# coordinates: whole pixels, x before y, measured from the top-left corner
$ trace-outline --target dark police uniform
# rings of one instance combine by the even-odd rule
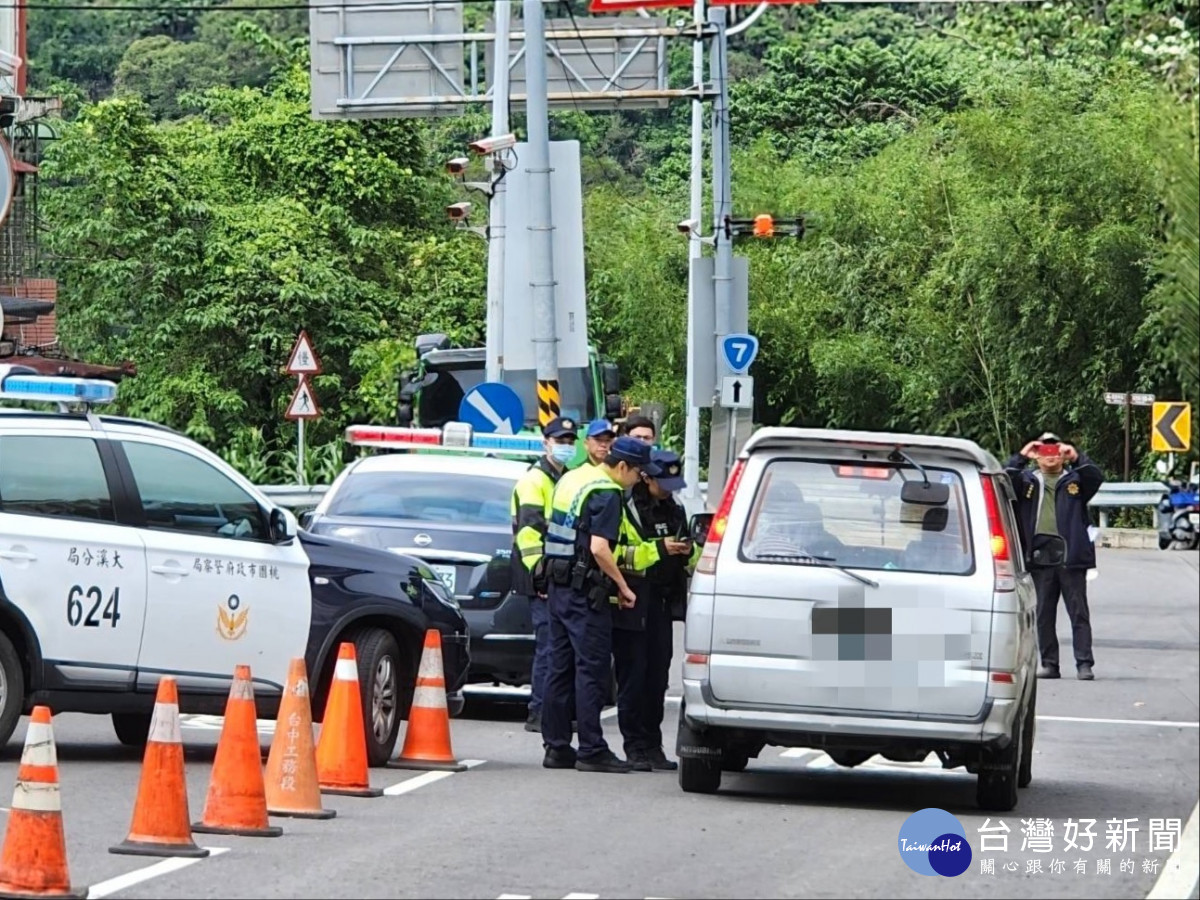
[[[1081,677],[1089,677],[1094,661],[1092,653],[1092,633],[1086,593],[1087,570],[1096,566],[1094,544],[1088,532],[1090,521],[1087,506],[1105,480],[1103,473],[1087,455],[1078,451],[1078,458],[1064,468],[1060,476],[1048,480],[1040,470],[1027,468],[1028,460],[1018,452],[1004,464],[1016,492],[1018,517],[1027,556],[1039,545],[1039,535],[1058,534],[1066,544],[1066,553],[1060,564],[1040,566],[1030,559],[1030,569],[1037,592],[1037,627],[1039,649],[1044,672],[1047,677],[1059,677],[1059,646],[1056,629],[1058,602],[1061,593],[1072,626],[1074,655]],[[1058,440],[1054,435],[1046,434],[1040,440]]]
[[[563,473],[562,465],[556,465],[546,454],[537,459],[517,482],[511,497],[512,528],[514,537],[511,558],[514,593],[528,597],[535,640],[535,650],[531,673],[531,694],[526,725],[527,731],[540,731],[540,718],[549,664],[549,619],[542,566],[546,528],[554,488]],[[543,429],[543,436],[548,439],[573,437],[577,434],[575,422],[569,418],[555,417]]]
[[[612,754],[603,736],[600,714],[607,696],[612,643],[611,580],[600,571],[590,550],[591,537],[600,536],[614,549],[620,537],[623,515],[621,486],[600,467],[584,466],[564,474],[555,488],[545,543],[546,569],[549,592],[551,658],[542,715],[542,731],[547,753],[544,765],[553,768],[579,767],[589,770],[620,772],[629,771],[629,765]],[[648,447],[630,439],[617,439],[609,455],[654,473]],[[570,701],[572,668],[574,672],[575,714],[579,739],[578,761],[571,749]]]

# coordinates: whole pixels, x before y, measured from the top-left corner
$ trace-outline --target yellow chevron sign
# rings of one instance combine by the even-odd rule
[[[1152,412],[1152,422],[1151,443],[1153,451],[1181,453],[1189,450],[1191,433],[1191,412],[1190,403],[1169,401],[1171,402],[1154,402]]]

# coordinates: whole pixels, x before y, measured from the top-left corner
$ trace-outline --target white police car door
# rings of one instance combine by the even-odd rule
[[[176,447],[128,437],[121,442],[146,516],[145,539],[149,574],[146,625],[139,662],[139,683],[152,686],[162,674],[175,674],[181,686],[203,691],[225,691],[238,664],[250,665],[257,693],[282,692],[291,658],[305,655],[311,616],[311,596],[307,556],[296,538],[286,545],[269,542],[267,516],[238,474],[215,458],[211,461]]]
[[[11,430],[0,436],[0,593],[31,622],[51,682],[69,680],[72,687],[133,688],[146,604],[146,556],[139,531],[117,523],[112,495],[97,441],[91,437],[48,434],[42,432],[23,434]]]

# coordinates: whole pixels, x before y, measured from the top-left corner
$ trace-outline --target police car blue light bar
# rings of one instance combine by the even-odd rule
[[[27,367],[15,366],[0,366],[0,399],[31,402],[78,403],[98,404],[114,402],[117,394],[117,385],[110,381],[82,378],[70,378],[26,373],[30,371]]]
[[[352,425],[345,430],[346,443],[357,446],[367,446],[397,450],[437,449],[469,453],[538,456],[544,452],[542,440],[534,436],[487,434],[475,433],[467,423],[450,422],[443,429],[364,425]]]

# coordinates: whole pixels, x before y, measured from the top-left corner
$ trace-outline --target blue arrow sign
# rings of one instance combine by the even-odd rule
[[[503,383],[485,382],[474,387],[464,396],[459,409],[459,420],[470,425],[474,431],[480,433],[515,434],[523,427],[525,414],[521,399],[513,389]]]
[[[730,334],[723,338],[721,344],[722,354],[729,369],[736,374],[745,374],[756,357],[759,347],[759,341],[755,336],[748,334]]]

